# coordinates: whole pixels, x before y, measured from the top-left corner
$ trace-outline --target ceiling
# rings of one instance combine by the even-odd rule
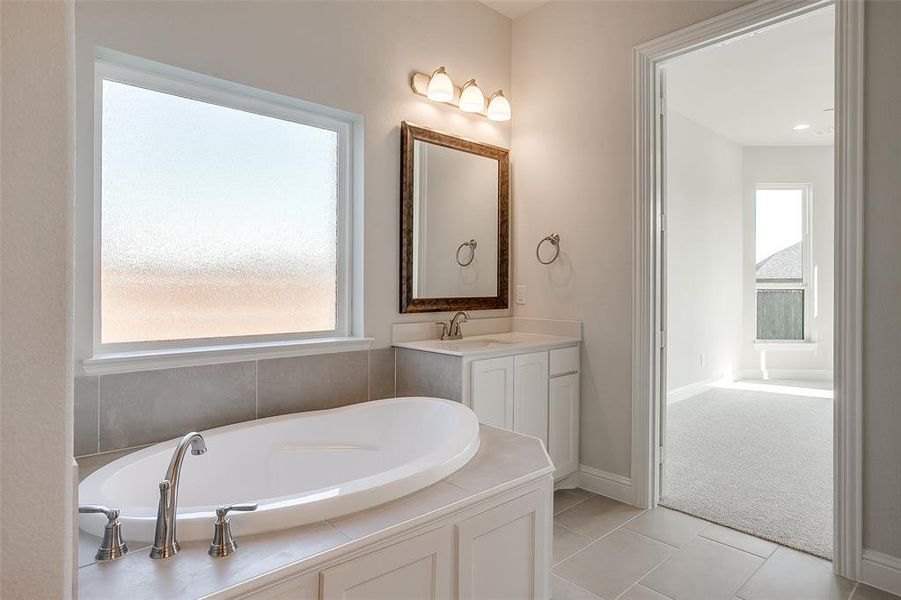
[[[834,9],[829,7],[758,32],[673,59],[665,64],[668,110],[674,110],[740,145],[833,145],[834,64]],[[811,125],[807,130],[794,130],[793,126],[804,123]]]
[[[547,3],[548,0],[480,0],[483,4],[508,17],[514,19],[542,5]]]

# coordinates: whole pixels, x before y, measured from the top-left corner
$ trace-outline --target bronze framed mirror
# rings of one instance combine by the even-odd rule
[[[407,313],[508,308],[509,250],[509,150],[468,140],[404,122],[401,126],[401,210],[400,313]]]

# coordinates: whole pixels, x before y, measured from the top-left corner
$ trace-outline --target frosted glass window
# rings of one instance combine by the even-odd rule
[[[339,207],[339,138],[337,131],[108,80],[102,80],[102,127],[100,267],[100,340],[103,344],[336,331],[338,327]]]

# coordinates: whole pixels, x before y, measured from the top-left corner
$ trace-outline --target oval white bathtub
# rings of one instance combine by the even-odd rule
[[[475,414],[461,403],[423,397],[380,400],[335,409],[279,416],[203,431],[208,451],[202,456],[185,456],[178,492],[177,535],[181,541],[211,539],[215,507],[225,503],[256,502],[260,505],[256,512],[229,514],[235,535],[242,535],[278,530],[348,514],[404,496],[439,481],[465,465],[479,449],[479,425]],[[84,480],[79,487],[79,504],[101,504],[120,509],[126,539],[152,542],[159,498],[158,483],[163,479],[177,439],[146,448],[107,464]],[[79,515],[80,529],[102,536],[105,517],[93,513]]]

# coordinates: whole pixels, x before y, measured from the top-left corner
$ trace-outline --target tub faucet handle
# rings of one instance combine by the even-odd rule
[[[230,524],[227,514],[232,511],[255,511],[258,507],[258,503],[241,503],[239,504],[228,504],[219,506],[216,510],[216,520],[214,524],[214,535],[208,551],[209,555],[216,558],[228,556],[234,552],[238,546],[237,542],[231,533]]]
[[[102,561],[114,560],[126,554],[128,551],[126,544],[122,539],[121,530],[121,525],[118,520],[120,513],[119,509],[98,505],[83,505],[78,508],[78,513],[102,513],[107,517],[108,521],[104,530],[104,535],[100,546],[95,556],[95,560]]]

